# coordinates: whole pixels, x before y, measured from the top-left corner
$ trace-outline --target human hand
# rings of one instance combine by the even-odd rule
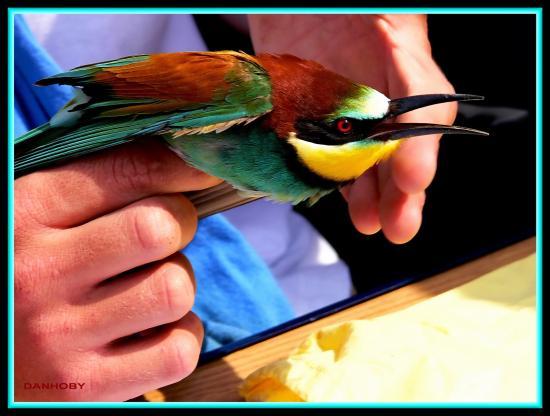
[[[219,181],[190,167],[160,143],[133,143],[57,167],[23,176],[15,181],[15,396],[17,401],[123,401],[184,378],[195,368],[204,332],[199,320],[190,310],[194,300],[195,286],[191,264],[179,251],[193,239],[197,225],[197,214],[191,203],[180,192],[208,188]],[[40,389],[34,383],[75,383],[77,388]]]
[[[256,52],[290,53],[303,58],[317,61],[328,68],[349,78],[376,88],[391,98],[430,93],[455,93],[453,88],[432,58],[430,45],[427,33],[427,23],[425,15],[249,15],[250,30]],[[351,185],[344,188],[342,192],[348,203],[350,215],[356,228],[364,234],[374,234],[381,229],[387,238],[394,243],[404,243],[413,238],[420,228],[426,189],[435,175],[440,135],[414,138],[406,140],[389,160],[366,172]],[[453,124],[457,109],[456,103],[447,103],[419,109],[398,117],[397,122],[414,122],[444,124]]]

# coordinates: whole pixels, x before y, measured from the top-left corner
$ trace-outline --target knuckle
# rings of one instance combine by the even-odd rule
[[[449,110],[447,117],[449,125],[450,124],[451,124],[455,121],[458,111],[458,104],[456,103],[451,103],[451,107],[450,105]]]
[[[32,345],[33,345],[35,349],[42,352],[49,349],[51,341],[51,332],[45,329],[45,326],[43,322],[29,321],[27,326],[27,330],[26,332],[28,336],[27,338]]]
[[[153,158],[145,151],[135,147],[131,149],[126,148],[118,149],[113,153],[111,158],[105,160],[109,164],[111,171],[111,178],[116,185],[121,188],[129,188],[132,190],[141,191],[149,189],[157,183],[157,181],[162,180],[163,164],[160,160]],[[105,165],[99,168],[104,169]]]
[[[179,267],[171,266],[162,274],[158,298],[159,308],[167,312],[167,317],[172,321],[176,321],[182,318],[192,307],[194,299],[194,290],[186,271]]]
[[[182,232],[180,224],[171,207],[158,201],[151,205],[137,209],[131,219],[131,227],[137,241],[141,248],[147,251],[151,251],[163,253],[167,250],[177,251],[180,246],[180,242],[182,238]]]
[[[451,124],[454,122],[458,112],[458,103],[456,102],[450,102],[448,106],[447,107],[447,111],[446,118],[445,122]],[[451,86],[450,93],[454,95],[454,90]]]
[[[37,256],[35,251],[18,249],[15,253],[14,260],[14,288],[15,306],[18,312],[22,312],[26,310],[34,308],[36,303],[48,299],[48,297],[43,296],[47,293],[52,293],[59,274],[59,266],[55,260],[44,256]]]
[[[46,353],[55,353],[61,345],[62,349],[63,342],[58,341],[74,331],[74,325],[66,319],[54,312],[44,312],[32,318],[27,320],[25,332],[30,343],[39,351]]]
[[[32,283],[28,283],[30,279],[24,277],[22,278],[16,275],[14,282],[14,291],[15,307],[17,312],[20,313],[26,312],[32,310],[35,300],[35,290]]]
[[[381,40],[385,42],[385,44],[392,48],[396,48],[398,44],[396,40],[394,35],[394,31],[390,21],[386,17],[382,15],[378,15],[372,22],[375,32],[380,34]]]
[[[454,86],[449,82],[451,81],[446,80],[446,84],[445,87],[448,92],[452,94],[454,94],[456,92]]]
[[[29,235],[29,231],[38,227],[42,227],[51,213],[51,203],[54,198],[47,190],[50,189],[45,183],[44,172],[36,172],[31,174],[17,179],[14,183],[14,227],[16,242]]]
[[[14,268],[14,294],[16,301],[16,305],[25,304],[32,296],[35,291],[34,287],[34,277],[35,273],[26,256],[22,254],[16,254]]]

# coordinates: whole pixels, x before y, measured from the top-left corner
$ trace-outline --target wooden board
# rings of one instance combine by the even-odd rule
[[[356,305],[314,322],[305,325],[230,354],[222,358],[199,367],[192,375],[178,383],[145,394],[142,399],[149,401],[207,401],[216,402],[243,401],[238,394],[238,387],[244,378],[257,369],[286,356],[311,333],[325,326],[354,319],[372,318],[404,308],[459,286],[515,261],[523,258],[535,252],[536,243],[533,237],[448,271]]]

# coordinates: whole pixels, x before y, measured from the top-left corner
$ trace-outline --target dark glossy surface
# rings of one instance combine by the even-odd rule
[[[429,23],[434,57],[458,91],[484,95],[487,99],[479,104],[462,104],[455,124],[490,131],[491,137],[467,136],[445,136],[441,142],[437,174],[427,193],[423,224],[419,233],[412,241],[404,245],[395,245],[388,242],[381,233],[371,237],[363,236],[355,231],[347,213],[347,208],[340,195],[335,194],[323,199],[312,208],[298,207],[299,212],[306,216],[336,248],[340,256],[350,265],[357,292],[364,292],[385,283],[389,284],[406,276],[424,277],[446,270],[474,253],[534,235],[535,231],[535,38],[535,16],[509,15],[496,16],[440,15],[430,16]]]
[[[461,105],[456,124],[491,132],[491,137],[467,136],[446,136],[441,143],[437,175],[427,194],[423,225],[418,235],[406,245],[395,245],[388,242],[381,233],[369,237],[361,235],[353,228],[347,212],[347,207],[338,193],[324,198],[312,208],[297,207],[297,211],[306,217],[333,245],[350,268],[357,295],[248,338],[203,355],[201,362],[205,362],[415,281],[449,269],[535,234],[535,15],[435,15],[428,18],[434,56],[458,92],[483,95],[487,99],[481,103]],[[230,36],[231,28],[222,24],[208,30],[222,40],[207,42],[211,48],[251,50],[248,41],[243,35]],[[203,16],[201,26],[210,19],[216,18]]]

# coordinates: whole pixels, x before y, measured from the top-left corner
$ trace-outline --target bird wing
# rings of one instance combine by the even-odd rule
[[[16,174],[21,173],[63,160],[127,142],[139,136],[161,133],[199,134],[214,131],[221,131],[236,124],[249,122],[271,110],[271,83],[268,75],[255,58],[242,52],[223,51],[219,52],[188,52],[133,56],[79,67],[67,72],[43,79],[37,85],[63,84],[74,86],[82,91],[81,98],[71,101],[48,123],[39,127],[16,139],[15,144],[15,164]]]

